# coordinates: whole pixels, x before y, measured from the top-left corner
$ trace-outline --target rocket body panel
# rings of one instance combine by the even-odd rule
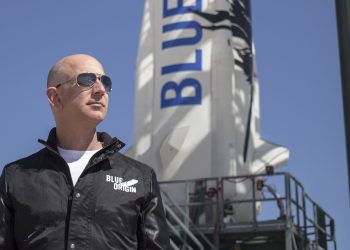
[[[259,85],[256,72],[254,48],[252,44],[249,1],[225,0],[166,0],[158,1],[146,0],[145,5],[136,70],[134,146],[132,150],[135,158],[148,164],[154,168],[160,181],[169,180],[227,176],[232,175],[253,174],[264,170],[265,165],[280,165],[288,159],[288,150],[260,139]],[[229,190],[225,190],[225,197],[229,199],[237,199],[251,196],[251,187],[247,187],[247,182],[233,184]],[[248,204],[236,209],[237,219],[245,220],[244,210],[252,204]],[[185,200],[185,190],[170,190],[178,200]]]
[[[211,95],[210,75],[211,61],[202,58],[211,58],[211,40],[203,33],[195,16],[191,13],[175,14],[171,11],[176,7],[165,6],[169,1],[163,1],[163,4],[155,4],[151,1],[147,1],[148,10],[153,11],[154,15],[150,14],[145,6],[145,16],[153,16],[147,26],[152,27],[153,34],[148,37],[153,46],[145,46],[146,42],[140,46],[139,53],[143,58],[138,57],[138,80],[136,94],[137,98],[135,120],[139,121],[140,128],[135,130],[136,144],[135,149],[136,157],[154,166],[160,180],[166,180],[174,178],[197,178],[198,168],[197,158],[202,160],[200,172],[207,176],[211,176],[211,157],[210,128],[211,118],[210,113]],[[152,65],[153,73],[146,85],[141,83],[144,77],[144,71],[141,67],[140,61],[145,60],[145,50],[151,49],[150,53],[157,59]],[[169,142],[181,134],[181,142],[177,142],[177,146],[173,147]],[[141,86],[146,86],[148,95],[139,95]],[[145,121],[149,122],[149,126],[144,126]],[[137,110],[141,105],[143,110]],[[152,102],[152,107],[147,106]]]
[[[152,20],[154,15],[153,6],[150,1],[146,0],[145,3],[141,34],[140,35],[140,43],[138,53],[136,73],[136,86],[135,90],[136,94],[134,115],[135,119],[135,124],[142,124],[142,126],[135,126],[134,134],[134,138],[137,138],[131,151],[137,159],[138,155],[140,155],[147,157],[151,148],[152,139],[151,135],[152,131],[153,95],[154,91],[154,78],[155,56],[153,42],[154,44],[154,21]]]

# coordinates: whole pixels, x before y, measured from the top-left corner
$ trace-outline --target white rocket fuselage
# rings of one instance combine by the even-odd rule
[[[148,164],[154,168],[160,181],[201,178],[260,173],[265,170],[266,165],[278,166],[286,162],[289,154],[288,150],[261,140],[259,128],[260,113],[259,108],[259,87],[256,74],[255,57],[251,40],[250,21],[248,1],[206,0],[164,0],[158,1],[146,0],[137,62],[135,98],[135,119],[133,157]],[[244,182],[232,186],[225,194],[227,198],[238,199],[252,195]],[[177,190],[177,197],[185,196],[184,190]],[[242,212],[237,211],[236,215],[243,218]],[[242,15],[240,20],[237,10]],[[234,29],[240,31],[235,34]]]

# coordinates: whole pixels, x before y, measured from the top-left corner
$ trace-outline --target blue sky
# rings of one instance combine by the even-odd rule
[[[300,180],[311,197],[336,220],[336,227],[338,250],[346,250],[350,216],[341,89],[334,1],[304,0],[283,1],[269,0],[252,0],[253,22],[253,34],[256,46],[261,98],[261,132],[264,139],[286,146],[290,149],[290,159],[288,165],[279,170],[290,172]],[[143,1],[130,0],[126,1],[89,0],[59,1],[37,0],[33,1],[0,1],[0,8],[0,65],[2,81],[0,137],[2,138],[0,160],[1,166],[18,158],[28,155],[42,147],[36,142],[37,138],[46,138],[48,132],[54,124],[45,95],[46,76],[51,65],[63,56],[76,53],[88,53],[100,59],[114,82],[113,92],[110,98],[109,116],[98,129],[105,130],[132,145],[134,97],[134,73],[143,6]]]

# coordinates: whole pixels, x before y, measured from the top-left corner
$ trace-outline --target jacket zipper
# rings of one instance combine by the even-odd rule
[[[72,177],[70,171],[69,167],[67,163],[61,155],[43,140],[39,139],[39,143],[43,144],[46,148],[60,158],[64,163],[68,172],[69,176],[69,180],[71,187],[70,193],[68,198],[69,210],[66,212],[70,219],[71,214],[71,210],[72,206],[73,198],[75,191],[75,185],[73,185]],[[85,168],[79,177],[76,183],[77,185],[80,179],[80,178],[83,174],[85,172],[92,167],[103,161],[106,157],[100,157],[100,160],[98,160],[95,162],[91,164],[92,161],[96,161],[94,160],[99,158],[95,158],[97,154],[101,154],[101,150],[105,151],[112,146],[118,142],[119,141],[114,141],[108,145],[104,147],[93,155],[90,159]],[[68,228],[68,233],[67,237],[69,236],[70,232],[70,225]],[[65,245],[65,249],[68,249],[68,245]]]

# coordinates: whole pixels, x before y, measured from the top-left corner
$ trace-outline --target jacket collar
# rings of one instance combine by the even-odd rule
[[[97,132],[97,138],[102,144],[104,149],[108,147],[115,151],[119,151],[121,149],[125,146],[125,143],[124,143],[117,138],[115,137],[113,138],[108,134],[104,132]],[[57,148],[57,143],[56,128],[52,128],[48,136],[47,141],[41,140],[43,139],[38,139],[38,142],[43,144],[56,152],[58,151]]]

